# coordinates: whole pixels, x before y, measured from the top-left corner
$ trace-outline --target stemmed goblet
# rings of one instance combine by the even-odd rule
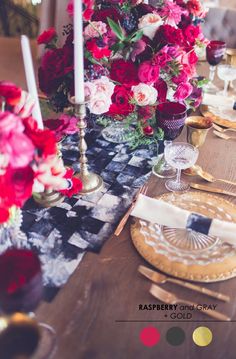
[[[197,148],[190,144],[182,142],[176,142],[169,145],[165,148],[165,157],[168,164],[177,169],[177,175],[176,179],[166,181],[165,185],[168,190],[173,192],[178,191],[184,191],[190,188],[189,184],[181,180],[181,170],[186,169],[193,166],[196,162],[198,157],[199,152]]]
[[[213,83],[214,80],[216,67],[221,61],[222,60],[226,50],[226,43],[222,41],[218,41],[212,40],[214,41],[210,41],[206,48],[206,57],[207,61],[210,65],[210,71],[209,78],[210,82],[205,86],[204,91],[210,93],[216,93],[218,90],[217,85],[216,87]]]
[[[165,158],[164,152],[161,156],[161,157],[157,163],[153,166],[152,170],[153,174],[161,178],[172,178],[176,176],[176,174],[177,170],[168,164]],[[172,143],[172,141],[169,141],[165,140],[164,142],[164,146],[166,147]]]
[[[224,81],[224,88],[222,92],[222,95],[227,96],[229,82],[235,80],[236,78],[236,68],[232,66],[229,64],[223,64],[219,65],[217,70],[218,76],[220,79]]]
[[[3,315],[11,315],[18,312],[25,314],[22,320],[22,326],[24,326],[24,322],[28,320],[24,318],[34,318],[34,314],[33,312],[39,304],[43,295],[43,288],[41,264],[37,255],[32,250],[18,249],[12,248],[0,255],[0,305]],[[54,352],[56,340],[56,334],[53,328],[48,325],[43,323],[38,323],[35,319],[35,325],[39,328],[40,338],[39,343],[35,353],[34,354],[34,359],[48,359],[53,352]],[[3,358],[12,358],[7,352]],[[6,350],[12,350],[9,346]],[[14,348],[14,339],[12,345]],[[23,353],[17,353],[19,356]]]

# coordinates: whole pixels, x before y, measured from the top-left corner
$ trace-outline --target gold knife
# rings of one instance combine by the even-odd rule
[[[167,276],[150,269],[144,266],[140,265],[138,268],[138,271],[147,278],[153,282],[158,284],[168,282],[166,281],[171,282],[180,286],[196,291],[214,298],[216,298],[223,301],[227,302],[231,301],[229,296],[222,293],[213,291],[201,286],[196,285],[185,281],[173,278]]]
[[[236,193],[228,191],[218,188],[208,186],[194,183],[190,183],[190,187],[196,189],[209,192],[222,194],[227,195],[233,196],[236,197]]]

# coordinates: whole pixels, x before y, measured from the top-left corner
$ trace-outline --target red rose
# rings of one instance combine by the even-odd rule
[[[138,77],[137,74],[137,70],[136,66],[132,62],[123,60],[124,59],[120,59],[112,62],[110,73],[110,78],[115,81],[123,85],[131,86],[136,85],[139,83]]]
[[[22,91],[21,90],[21,89],[14,84],[10,82],[4,81],[0,81],[0,97],[4,97],[6,102],[10,105],[13,106],[17,105],[21,98]]]
[[[59,192],[66,196],[70,198],[74,195],[79,193],[82,190],[83,186],[83,185],[80,179],[75,177],[73,177],[73,169],[69,168],[66,172],[64,176],[62,177],[68,179],[71,184],[70,188],[64,190],[60,190]]]
[[[168,88],[166,82],[164,80],[160,79],[158,79],[158,80],[154,85],[154,86],[156,89],[158,93],[157,99],[159,103],[162,103],[166,101],[167,93]]]
[[[198,60],[198,56],[196,55],[195,51],[190,51],[188,55],[188,58],[189,64],[194,65],[196,64]]]
[[[91,52],[91,53],[95,59],[101,59],[104,57],[108,57],[111,55],[111,51],[108,46],[104,41],[99,38],[93,38],[86,42],[86,47],[89,52]]]
[[[114,89],[114,91],[112,97],[111,96],[112,103],[109,109],[109,114],[114,116],[117,115],[127,116],[130,113],[134,111],[134,105],[130,103],[131,95],[132,97],[132,92],[128,89],[127,89],[123,86],[121,86],[117,85]]]
[[[30,138],[33,143],[38,151],[38,155],[44,157],[45,157],[56,154],[57,150],[56,140],[55,135],[51,130],[47,129],[42,130],[37,128],[35,128],[35,123],[33,119],[29,118],[24,121],[25,127],[25,131],[26,135]]]
[[[34,176],[34,173],[31,167],[24,167],[26,168],[14,169],[8,168],[5,178],[7,182],[8,185],[6,189],[7,189],[7,193],[5,193],[5,195],[6,199],[11,198],[13,195],[14,200],[13,204],[19,207],[22,207],[27,199],[31,197],[32,193],[32,189]]]
[[[46,45],[51,43],[56,37],[57,39],[57,34],[55,29],[53,28],[51,28],[47,30],[42,33],[42,34],[38,36],[37,43],[40,44],[46,44]]]
[[[139,66],[138,73],[139,80],[144,83],[151,84],[152,84],[157,81],[157,80],[159,76],[159,67],[158,65],[153,63],[150,61],[145,61]]]

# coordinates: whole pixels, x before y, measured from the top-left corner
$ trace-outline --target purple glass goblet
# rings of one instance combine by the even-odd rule
[[[215,71],[216,67],[221,61],[222,60],[226,50],[226,44],[224,41],[220,41],[212,40],[214,41],[210,41],[206,48],[206,57],[207,61],[210,65],[210,70],[209,79],[210,81],[204,89],[207,92],[212,93],[216,93],[218,90],[217,85],[216,87],[213,83],[215,75]]]
[[[156,113],[157,121],[157,125],[164,130],[166,140],[173,140],[179,136],[184,126],[185,120],[187,116],[187,111],[186,106],[177,102],[164,102],[166,103],[159,104],[157,107]]]

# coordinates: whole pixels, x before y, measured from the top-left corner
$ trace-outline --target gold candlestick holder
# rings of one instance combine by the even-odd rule
[[[49,189],[45,189],[45,191],[41,193],[33,193],[33,197],[36,203],[45,208],[49,208],[58,205],[64,201],[65,197],[64,195],[63,195],[59,192]]]
[[[70,98],[70,102],[73,104],[74,108],[75,115],[78,119],[79,137],[80,137],[79,142],[79,147],[80,155],[79,159],[80,167],[80,172],[74,176],[78,177],[82,181],[83,185],[82,191],[80,191],[80,195],[86,195],[95,193],[103,188],[103,179],[98,175],[88,171],[88,160],[86,156],[87,146],[85,139],[85,131],[87,127],[86,114],[86,103],[75,103],[75,97]]]

